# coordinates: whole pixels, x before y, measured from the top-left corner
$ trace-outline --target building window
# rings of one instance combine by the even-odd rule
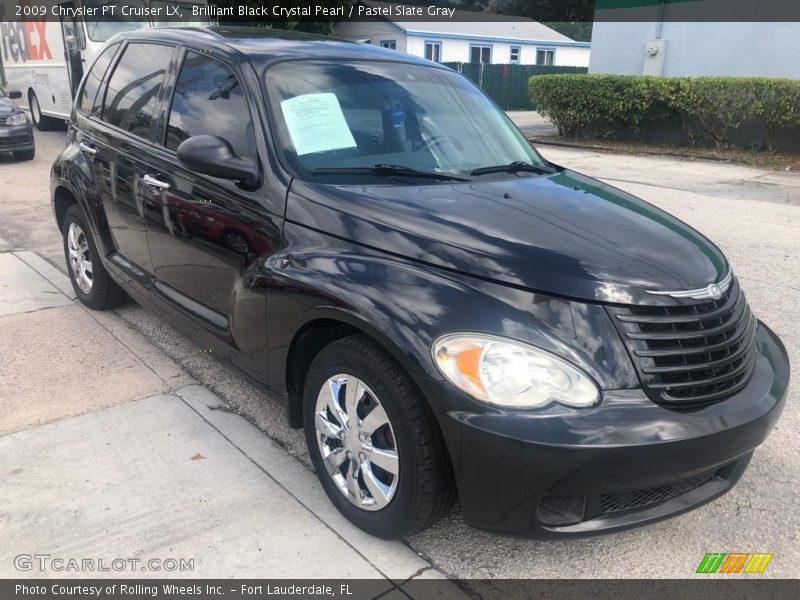
[[[396,40],[382,40],[379,45],[383,48],[391,49],[392,50],[396,50]]]
[[[510,48],[509,63],[516,64],[520,63],[521,50],[521,46],[511,46]]]
[[[492,45],[470,45],[470,63],[491,63],[491,57]]]
[[[425,41],[425,58],[432,61],[437,62],[441,62],[441,54],[442,46],[441,42],[435,42]]]
[[[543,65],[550,66],[554,65],[554,61],[555,49],[537,49],[536,60],[536,65]]]

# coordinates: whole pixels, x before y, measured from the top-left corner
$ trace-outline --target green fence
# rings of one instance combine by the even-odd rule
[[[531,76],[538,75],[566,73],[587,73],[588,69],[584,67],[550,66],[510,64],[486,64],[451,62],[445,65],[461,73],[475,83],[491,97],[505,110],[535,110],[536,106],[530,99],[528,91],[528,81]]]

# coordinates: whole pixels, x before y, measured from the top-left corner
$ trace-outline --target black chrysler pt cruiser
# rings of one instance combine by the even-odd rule
[[[304,429],[311,458],[329,498],[352,523],[381,538],[407,535],[431,525],[459,499],[465,521],[477,527],[505,532],[556,536],[610,531],[676,515],[730,491],[782,412],[790,368],[782,342],[753,315],[731,267],[719,249],[688,225],[633,196],[543,159],[494,103],[464,77],[441,65],[372,46],[289,33],[211,28],[137,31],[113,37],[87,71],[75,103],[66,147],[52,168],[52,202],[75,292],[92,309],[110,309],[128,295],[185,330],[285,405],[291,425]]]

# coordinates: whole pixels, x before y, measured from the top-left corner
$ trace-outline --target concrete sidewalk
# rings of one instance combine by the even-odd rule
[[[0,394],[0,530],[0,577],[119,577],[366,578],[375,580],[374,595],[395,594],[413,578],[442,578],[436,589],[448,598],[462,594],[426,561],[402,543],[377,540],[350,525],[331,505],[312,472],[180,369],[176,364],[112,314],[92,312],[77,304],[66,277],[32,252],[0,252]],[[52,558],[101,560],[108,566],[115,558],[128,561],[123,570],[76,572],[15,569],[15,556],[47,553]],[[194,561],[183,571],[147,570],[150,559]]]

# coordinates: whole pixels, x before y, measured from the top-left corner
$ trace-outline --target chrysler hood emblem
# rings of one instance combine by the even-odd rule
[[[706,287],[692,290],[666,291],[658,291],[648,290],[647,293],[654,295],[658,295],[669,296],[673,298],[680,299],[690,298],[691,299],[710,299],[719,300],[729,287],[732,281],[732,271],[729,272],[723,279],[716,283],[712,283]]]

